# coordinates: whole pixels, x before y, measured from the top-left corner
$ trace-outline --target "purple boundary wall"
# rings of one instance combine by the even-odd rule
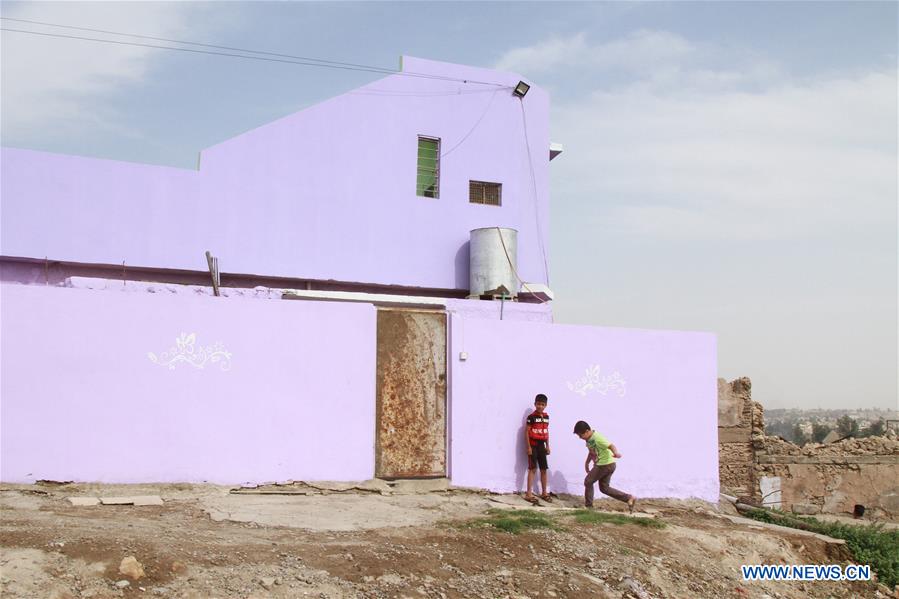
[[[373,477],[375,414],[375,310],[371,305],[315,302],[261,301],[13,285],[1,285],[2,426],[0,478],[7,482],[30,482],[41,479],[111,482],[208,482],[231,484],[290,480],[364,480]],[[161,364],[181,333],[194,334],[196,342],[173,355],[198,356],[201,348],[219,342],[232,356],[213,362],[194,357],[195,367],[183,358],[170,368]]]
[[[710,501],[718,500],[716,338],[708,333],[639,330],[476,319],[455,314],[451,316],[449,359],[451,366],[451,477],[454,485],[508,492],[524,490],[526,471],[523,418],[533,409],[533,397],[538,393],[548,394],[551,425],[550,487],[557,492],[583,493],[585,446],[571,431],[576,420],[585,420],[615,443],[623,455],[613,479],[613,486],[641,497],[699,498]],[[600,365],[590,388],[586,369]],[[465,362],[458,360],[462,350],[469,355]],[[619,379],[602,380],[618,372]]]

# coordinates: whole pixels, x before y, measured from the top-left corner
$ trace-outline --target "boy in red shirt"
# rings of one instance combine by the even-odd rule
[[[548,401],[547,396],[539,393],[534,400],[535,410],[527,417],[525,430],[528,460],[527,489],[524,498],[531,503],[536,503],[537,500],[532,493],[536,469],[539,465],[542,490],[541,499],[548,502],[552,501],[547,486],[547,472],[548,466],[547,457],[550,453],[549,436],[549,416],[545,411]]]

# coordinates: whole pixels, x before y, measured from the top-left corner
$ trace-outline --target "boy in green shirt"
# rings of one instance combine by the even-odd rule
[[[586,442],[588,453],[585,463],[585,470],[587,474],[584,482],[585,486],[585,507],[592,507],[594,495],[593,485],[598,481],[601,492],[618,500],[627,503],[629,511],[633,512],[636,499],[633,495],[615,489],[610,486],[610,479],[616,468],[615,459],[622,457],[615,446],[600,434],[593,430],[586,421],[577,421],[573,432]],[[590,464],[591,460],[594,464],[591,470]]]

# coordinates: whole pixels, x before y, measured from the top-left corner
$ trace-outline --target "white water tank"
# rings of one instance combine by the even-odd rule
[[[470,231],[470,297],[475,297],[495,290],[501,286],[505,287],[511,296],[517,296],[519,284],[515,271],[517,267],[517,229],[493,227],[475,229]]]

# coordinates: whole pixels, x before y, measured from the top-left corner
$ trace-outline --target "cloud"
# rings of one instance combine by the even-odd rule
[[[579,173],[562,186],[566,193],[579,193],[605,198],[611,203],[610,225],[653,236],[696,238],[738,237],[764,239],[878,229],[896,222],[884,222],[885,213],[895,207],[896,189],[895,109],[888,100],[895,97],[896,77],[888,73],[869,73],[849,79],[826,80],[769,89],[762,92],[657,93],[631,90],[596,94],[584,102],[562,108],[558,119],[560,137],[567,145],[568,170]]]
[[[671,33],[642,31],[592,46],[582,33],[563,42],[555,39],[507,52],[498,63],[527,72],[546,72],[549,85],[553,83],[552,69],[581,69],[588,88],[553,107],[552,138],[565,144],[565,155],[553,165],[554,194],[569,201],[578,198],[593,209],[600,227],[657,239],[775,239],[802,236],[895,234],[897,157],[896,72],[872,70],[801,78],[792,76],[774,61],[747,50],[694,43]],[[618,70],[616,77],[608,76],[610,67]]]
[[[115,114],[107,100],[141,84],[166,52],[155,49],[40,36],[4,31],[2,35],[2,123],[4,143],[20,139],[35,140],[35,129],[47,136],[64,133],[70,135],[100,127],[115,127]],[[195,3],[110,3],[4,3],[3,16],[8,17],[162,37],[191,38],[197,35],[197,16],[206,9]],[[153,44],[158,42],[3,20],[3,27],[64,35],[122,40]]]
[[[495,68],[504,71],[511,71],[535,75],[546,72],[560,64],[564,64],[570,61],[575,61],[589,50],[583,32],[569,38],[555,38],[541,42],[533,46],[513,49],[507,52],[497,61]]]
[[[557,68],[576,68],[626,69],[633,70],[679,63],[698,51],[698,47],[681,36],[661,31],[638,30],[624,38],[594,45],[589,45],[583,32],[566,38],[553,38],[539,43],[533,46],[513,49],[505,53],[496,63],[496,69],[520,72],[536,76]]]

